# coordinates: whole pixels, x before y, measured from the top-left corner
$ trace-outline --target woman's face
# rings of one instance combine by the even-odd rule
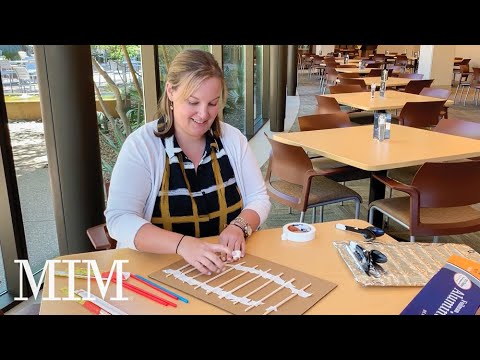
[[[173,111],[174,117],[175,135],[186,135],[193,138],[202,138],[211,126],[218,113],[219,108],[219,104],[222,88],[221,79],[213,77],[204,80],[200,85],[197,90],[192,93],[187,99],[180,99],[178,95],[183,92],[181,87],[173,91],[171,84],[167,82],[167,94],[169,98],[173,103],[174,110]]]

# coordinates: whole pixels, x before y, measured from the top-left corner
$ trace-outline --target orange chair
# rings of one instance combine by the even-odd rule
[[[115,249],[117,241],[110,237],[106,224],[101,224],[88,228],[86,231],[87,235],[91,242],[95,250],[102,250]],[[108,198],[110,182],[109,184],[108,180],[105,184],[104,192],[105,191],[106,198]]]
[[[265,134],[272,147],[265,179],[267,191],[271,199],[279,203],[295,209],[301,212],[300,218],[300,222],[304,221],[305,213],[308,208],[314,208],[312,219],[313,224],[316,220],[316,207],[321,206],[322,210],[320,213],[320,222],[323,222],[323,206],[329,204],[352,200],[355,202],[355,218],[359,217],[361,197],[357,192],[326,177],[326,175],[332,175],[341,171],[340,169],[331,169],[315,170],[310,159],[301,147],[285,144],[271,139]]]
[[[369,204],[369,222],[372,222],[374,211],[379,211],[408,229],[410,234],[410,241],[414,242],[416,236],[434,236],[434,242],[438,242],[438,236],[462,234],[480,231],[480,211],[471,205],[480,203],[480,193],[477,188],[480,181],[480,161],[464,161],[460,162],[448,162],[438,163],[428,162],[421,166],[414,178],[411,185],[407,185],[385,176],[374,174],[373,177],[395,190],[406,193],[408,196],[377,200]]]
[[[298,117],[299,126],[301,131],[310,131],[357,126],[358,124],[353,123],[350,121],[349,114],[342,112],[335,112],[337,113],[323,114],[317,114]],[[317,156],[310,156],[314,170],[336,169],[340,171],[332,175],[326,175],[328,178],[338,182],[343,182],[356,180],[370,178],[370,172],[341,163],[328,158],[316,155]]]
[[[421,95],[440,98],[441,99],[448,100],[451,94],[451,91],[447,89],[424,87],[419,94],[420,95]],[[443,110],[441,111],[440,116],[442,118],[448,118],[448,107],[444,106]]]
[[[480,123],[456,119],[442,118],[432,131],[436,132],[465,137],[480,140]],[[408,185],[412,183],[412,181],[420,166],[411,166],[388,170],[387,176],[395,180]],[[390,198],[392,195],[392,191],[390,188]],[[471,158],[475,160],[480,158]]]
[[[392,121],[398,119],[398,123],[401,125],[419,128],[431,128],[437,125],[446,100],[438,100],[440,101],[420,102],[407,102],[402,109],[398,117],[392,115]]]

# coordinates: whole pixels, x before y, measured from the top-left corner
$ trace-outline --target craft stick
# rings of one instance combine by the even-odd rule
[[[182,275],[185,275],[198,269],[194,268],[196,267],[193,268],[182,273]]]
[[[262,276],[261,273],[253,278],[239,285],[235,288],[229,291],[230,293],[231,294],[232,294],[237,290],[245,286]],[[268,269],[263,272],[267,273],[272,269]],[[234,304],[238,303],[236,302],[232,303]]]
[[[284,289],[286,284],[291,283],[296,279],[294,278],[291,279],[283,284],[284,285],[281,285],[276,289],[262,298],[263,299],[261,299],[257,301],[261,302],[272,296],[281,290]],[[251,305],[251,306],[245,309],[245,313],[246,312],[250,309],[254,307],[254,305]]]
[[[221,288],[223,288],[222,287],[239,278],[247,273],[248,273],[248,271],[244,271],[242,272],[229,280],[228,280],[221,284],[216,287]],[[252,267],[254,269],[258,267],[258,265],[256,265]],[[224,297],[223,296],[219,296],[220,299]],[[211,292],[207,291],[207,294]]]
[[[293,293],[287,297],[283,300],[281,301],[277,304],[272,307],[277,308],[279,307],[294,297],[298,295],[298,293]],[[299,291],[304,290],[310,286],[311,284],[310,282]],[[263,315],[267,315],[274,310],[272,308],[271,310],[267,310]]]
[[[194,279],[203,275],[207,275],[206,274],[200,273],[196,275],[191,277],[193,279]]]
[[[249,293],[242,297],[247,297],[255,293],[265,287],[272,282],[273,282],[273,279],[270,279],[270,280],[264,283],[264,284],[253,290]],[[284,274],[283,273],[283,272],[275,276],[275,277],[279,277]],[[237,301],[235,302],[232,303],[235,304],[239,302]]]
[[[180,271],[188,267],[189,266],[191,265],[187,263],[187,264],[177,269],[177,271]],[[170,273],[165,276],[168,277],[172,275],[172,273]]]
[[[195,287],[194,286],[194,290],[202,286],[203,285],[208,283],[220,277],[233,270],[235,269],[232,266],[231,268],[217,275],[212,278],[211,278],[200,284]],[[242,262],[237,265],[241,265],[245,263],[246,262]]]

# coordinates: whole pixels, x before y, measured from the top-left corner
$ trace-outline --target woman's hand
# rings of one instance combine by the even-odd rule
[[[241,257],[244,257],[245,253],[245,249],[246,245],[243,230],[236,225],[230,224],[222,231],[219,237],[219,242],[227,247],[230,251],[237,250],[241,250]],[[230,254],[226,253],[222,253],[223,260],[225,260],[225,254],[227,262],[232,260],[231,252]]]
[[[177,253],[183,257],[187,262],[193,266],[203,274],[211,275],[211,273],[219,273],[224,269],[225,265],[217,253],[226,254],[231,258],[231,251],[227,246],[220,244],[213,244],[194,237],[186,236],[184,238],[178,246]]]

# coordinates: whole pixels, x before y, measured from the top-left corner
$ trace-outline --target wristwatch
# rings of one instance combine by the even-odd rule
[[[249,237],[252,233],[252,229],[251,227],[245,219],[239,216],[238,216],[229,223],[231,224],[239,227],[243,230],[244,234],[244,238],[245,238]]]

